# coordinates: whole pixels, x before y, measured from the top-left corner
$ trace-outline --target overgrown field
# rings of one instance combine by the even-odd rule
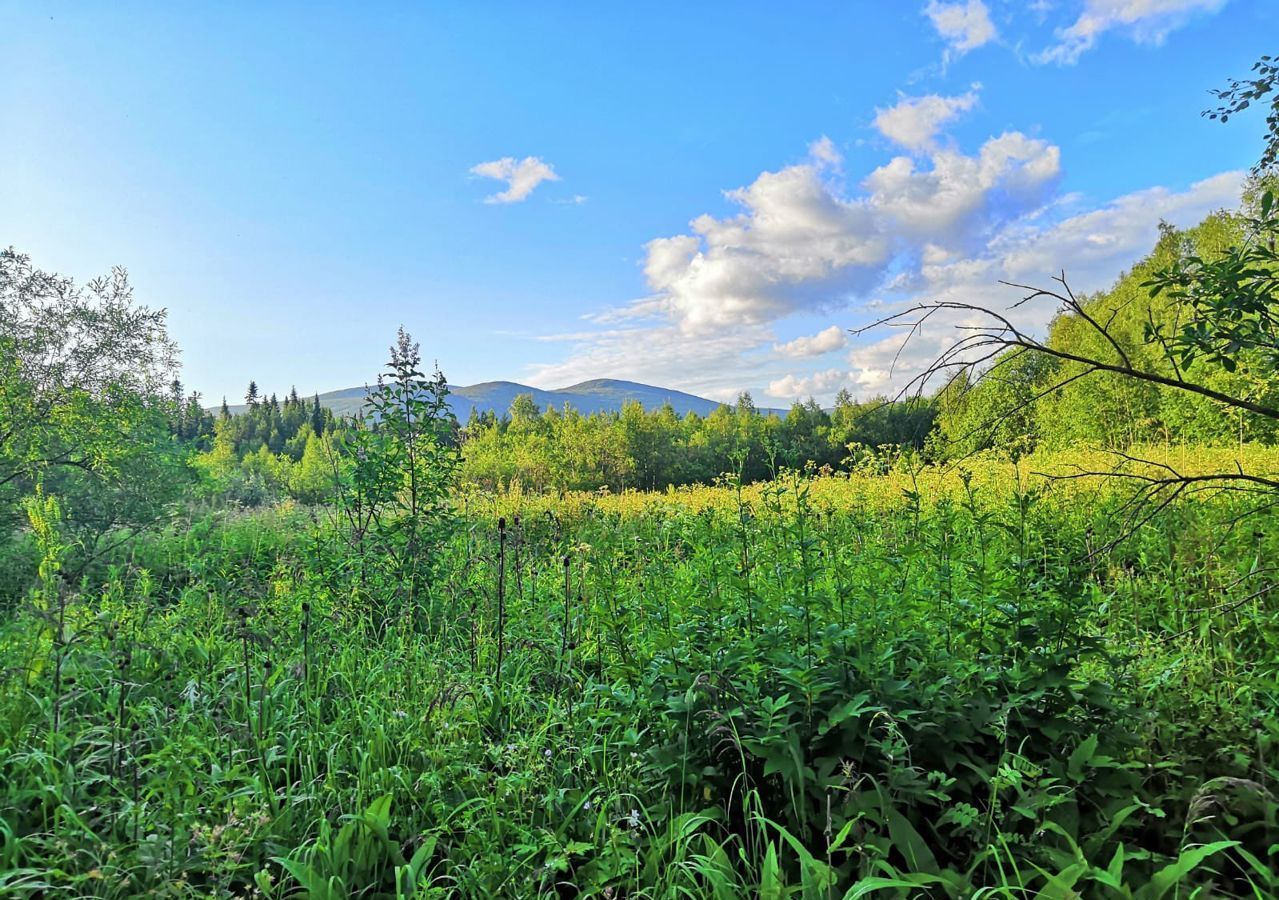
[[[40,586],[0,624],[0,894],[17,896],[930,897],[1266,897],[1278,895],[1279,601],[1269,592],[1279,566],[1279,518],[1244,492],[1124,505],[1132,486],[1108,480],[1046,481],[1032,472],[1092,468],[1083,457],[1043,461],[818,478],[785,471],[775,482],[644,495],[465,496],[461,520],[424,592],[398,605],[351,553],[327,511],[286,506],[250,514],[213,514],[123,545],[79,584],[64,583],[56,503],[28,504]]]

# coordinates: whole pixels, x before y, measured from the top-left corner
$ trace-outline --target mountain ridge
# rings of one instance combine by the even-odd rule
[[[517,396],[528,393],[543,412],[551,406],[561,410],[566,404],[584,415],[596,412],[618,412],[626,402],[637,401],[647,409],[659,409],[668,402],[681,417],[693,411],[704,417],[725,404],[679,390],[620,379],[596,378],[555,389],[544,389],[505,380],[486,381],[470,385],[450,385],[448,401],[458,419],[465,422],[474,410],[480,413],[491,411],[500,416],[506,413]],[[339,416],[357,414],[372,386],[366,385],[319,393],[320,404]],[[231,413],[239,413],[248,408],[245,404],[229,405]]]

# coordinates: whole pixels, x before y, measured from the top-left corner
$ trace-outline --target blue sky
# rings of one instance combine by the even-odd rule
[[[827,402],[841,386],[866,396],[900,384],[946,336],[928,335],[889,372],[897,338],[846,334],[893,305],[924,297],[1015,299],[995,287],[1001,277],[1044,281],[1062,267],[1080,289],[1101,289],[1152,246],[1160,217],[1184,226],[1237,201],[1239,179],[1261,150],[1261,114],[1222,126],[1199,117],[1212,88],[1243,74],[1279,33],[1279,4],[1265,0],[935,0],[931,2],[700,4],[228,4],[214,5],[0,3],[0,242],[31,254],[36,265],[83,279],[125,265],[142,302],[168,308],[187,383],[213,401],[241,396],[250,377],[272,392],[332,390],[372,380],[400,323],[409,329],[455,384],[507,378],[552,388],[595,377],[631,378],[727,399],[743,388],[771,406],[811,394]]]

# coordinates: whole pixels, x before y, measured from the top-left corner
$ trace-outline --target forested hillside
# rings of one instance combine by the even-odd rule
[[[1104,372],[1081,377],[1087,365],[1029,353],[1013,359],[1014,351],[1005,352],[999,372],[971,391],[962,376],[935,397],[938,415],[938,455],[955,459],[984,448],[1023,453],[1035,448],[1062,449],[1084,444],[1121,449],[1137,444],[1180,444],[1221,446],[1245,442],[1274,443],[1279,421],[1241,409],[1226,413],[1212,398]],[[1091,319],[1107,323],[1110,336],[1138,367],[1172,377],[1177,375],[1232,396],[1245,396],[1269,407],[1279,406],[1279,375],[1272,347],[1227,346],[1229,366],[1202,356],[1178,365],[1178,356],[1167,353],[1169,337],[1193,317],[1190,309],[1165,293],[1153,296],[1148,282],[1160,271],[1191,255],[1213,260],[1246,239],[1264,191],[1256,181],[1246,193],[1243,211],[1223,210],[1185,232],[1164,226],[1158,246],[1109,290],[1082,301]],[[1106,338],[1078,315],[1061,315],[1051,324],[1046,343],[1064,352],[1093,357],[1113,351]]]

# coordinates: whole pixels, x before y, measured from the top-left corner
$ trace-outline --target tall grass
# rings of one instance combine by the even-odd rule
[[[659,494],[469,497],[464,524],[410,610],[372,622],[378,584],[361,585],[337,536],[301,509],[210,519],[140,539],[74,586],[45,581],[0,627],[0,893],[18,896],[161,896],[1056,897],[1273,896],[1279,840],[1275,793],[1279,644],[1272,584],[1279,547],[1275,516],[1235,494],[1179,500],[1109,548],[1126,521],[1115,484],[1043,482],[1033,471],[1080,458],[1023,464],[981,461],[951,473],[900,467],[884,475],[820,478],[785,471],[769,485],[728,484]]]

